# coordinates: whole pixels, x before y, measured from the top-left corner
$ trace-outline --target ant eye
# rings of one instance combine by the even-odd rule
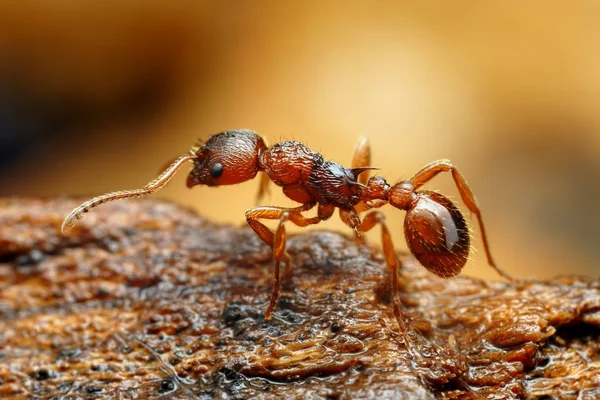
[[[210,169],[210,176],[215,179],[221,176],[223,172],[223,167],[221,163],[216,163],[212,165]]]

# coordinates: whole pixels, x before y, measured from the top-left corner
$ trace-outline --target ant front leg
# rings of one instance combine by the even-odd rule
[[[306,219],[299,213],[310,210],[315,205],[312,203],[308,203],[296,208],[290,208],[267,206],[259,206],[249,210],[246,213],[247,222],[261,240],[266,243],[269,247],[273,248],[274,240],[274,235],[272,231],[262,223],[257,220],[260,219],[280,219],[284,212],[291,212],[294,216],[299,215],[299,218],[294,218],[294,220],[298,220],[297,226],[307,226],[309,223],[302,225],[302,219]],[[283,256],[289,268],[290,262],[290,257],[286,252]],[[320,220],[316,222],[312,222],[313,224],[320,222]]]
[[[431,180],[440,173],[450,171],[463,201],[469,210],[476,215],[480,228],[483,243],[489,265],[496,270],[499,275],[512,282],[519,280],[502,270],[495,262],[492,257],[490,247],[488,242],[487,235],[479,206],[473,193],[464,178],[453,164],[448,160],[440,160],[430,163],[414,175],[410,180],[416,190]]]
[[[284,257],[287,265],[287,275],[291,270],[291,265],[290,258],[285,250],[286,244],[286,238],[285,223],[289,220],[298,226],[303,227],[313,224],[319,223],[322,219],[321,217],[306,218],[300,213],[314,207],[315,203],[309,203],[297,208],[269,207],[266,206],[254,208],[246,212],[247,222],[259,237],[264,242],[272,248],[275,263],[274,268],[274,281],[273,288],[269,305],[264,315],[267,320],[271,319],[271,315],[278,301],[280,290],[280,262]],[[277,228],[275,234],[257,219],[279,219],[279,223]]]

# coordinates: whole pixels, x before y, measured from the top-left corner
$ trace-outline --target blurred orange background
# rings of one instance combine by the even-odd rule
[[[600,209],[596,209],[600,192],[600,5],[599,1],[405,2],[384,0],[375,2],[188,1],[66,2],[23,1],[0,4],[0,195],[94,195],[109,191],[142,187],[156,176],[163,165],[200,139],[230,128],[254,129],[273,142],[295,139],[347,166],[360,136],[370,137],[374,164],[389,181],[407,178],[431,160],[450,158],[468,180],[480,202],[496,260],[512,275],[545,277],[575,273],[598,276]],[[232,187],[186,189],[184,172],[157,195],[183,204],[216,221],[245,224],[244,212],[253,206],[258,180]],[[494,278],[494,272],[487,267],[477,227],[473,224],[477,252],[467,266],[466,274]],[[402,235],[403,212],[384,207],[398,248],[406,249]],[[459,199],[450,176],[440,176],[427,186]],[[273,185],[269,205],[293,205]],[[337,217],[316,227],[350,233]],[[379,231],[368,235],[368,241],[379,246]]]

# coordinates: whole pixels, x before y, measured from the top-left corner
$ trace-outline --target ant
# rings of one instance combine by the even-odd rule
[[[488,263],[503,277],[511,281],[517,280],[499,268],[492,258],[480,210],[475,198],[466,181],[455,166],[449,160],[438,160],[427,165],[410,179],[391,185],[381,176],[369,176],[369,171],[378,169],[370,166],[370,147],[366,139],[361,140],[354,153],[351,168],[346,168],[335,162],[324,160],[323,156],[297,141],[280,142],[269,148],[258,134],[249,130],[230,130],[211,136],[207,141],[192,148],[189,153],[178,158],[154,180],[141,189],[113,192],[91,199],[73,210],[64,221],[61,231],[66,232],[87,212],[106,202],[148,195],[164,187],[185,163],[192,162],[193,168],[186,179],[188,188],[198,185],[216,186],[236,184],[255,178],[258,172],[263,172],[259,185],[258,200],[267,192],[269,180],[282,187],[284,194],[302,205],[292,208],[259,206],[246,211],[246,221],[262,241],[272,248],[274,260],[274,283],[269,304],[264,314],[265,319],[270,319],[280,294],[280,263],[284,259],[290,272],[290,258],[286,251],[286,222],[290,221],[300,227],[317,224],[330,218],[338,208],[341,220],[358,234],[369,231],[379,224],[382,230],[382,245],[384,257],[390,274],[395,317],[401,322],[397,274],[399,263],[384,216],[379,210],[371,211],[362,218],[358,214],[389,204],[406,212],[404,224],[405,236],[410,251],[424,267],[440,277],[447,278],[458,275],[466,263],[470,252],[470,237],[466,221],[457,207],[446,197],[436,192],[420,189],[441,172],[450,172],[465,204],[478,220]],[[274,233],[259,220],[280,220]],[[302,213],[317,206],[317,216],[305,217]]]

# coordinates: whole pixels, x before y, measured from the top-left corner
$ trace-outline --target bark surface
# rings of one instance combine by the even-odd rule
[[[271,252],[249,228],[214,224],[177,205],[154,200],[140,200],[108,204],[89,214],[68,234],[60,234],[62,219],[81,199],[40,199],[0,198],[0,398],[295,398],[539,398],[600,398],[600,280],[568,276],[518,287],[502,282],[488,282],[462,277],[443,281],[429,273],[408,256],[402,256],[403,302],[417,329],[409,333],[415,351],[409,353],[392,312],[386,267],[380,252],[341,233],[313,231],[288,238],[288,250],[293,258],[292,276],[284,283],[281,299],[270,322],[262,317],[270,295],[272,276]],[[503,266],[511,272],[519,266]]]

